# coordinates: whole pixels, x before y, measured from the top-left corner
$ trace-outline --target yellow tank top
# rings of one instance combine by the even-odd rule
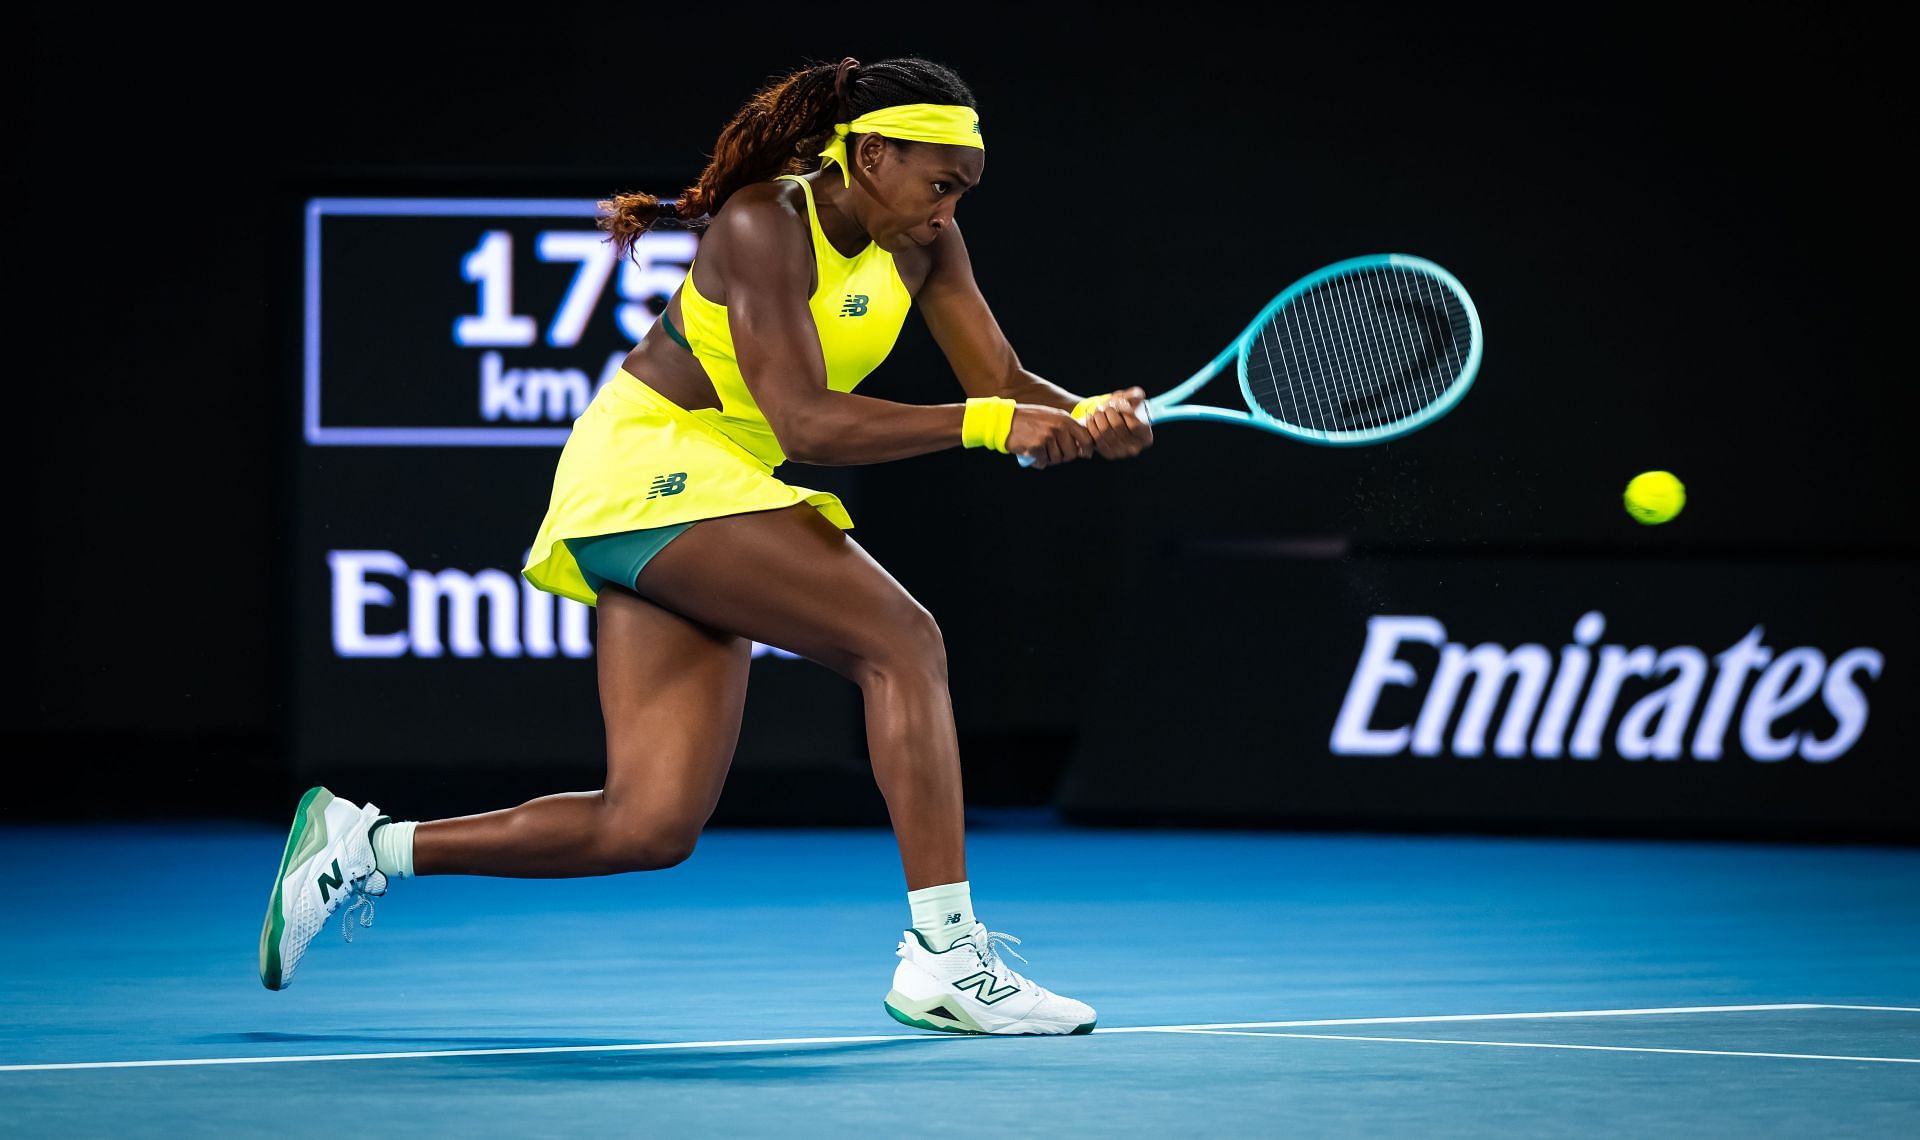
[[[805,195],[818,284],[808,303],[818,331],[830,389],[848,393],[886,358],[896,341],[912,297],[899,275],[892,254],[872,242],[852,259],[841,254],[825,239],[809,182],[799,175],[778,175],[778,179],[799,182]],[[722,407],[691,410],[692,415],[728,436],[773,469],[787,458],[745,381],[736,358],[725,306],[704,298],[695,288],[691,264],[680,299],[684,339],[714,386]]]

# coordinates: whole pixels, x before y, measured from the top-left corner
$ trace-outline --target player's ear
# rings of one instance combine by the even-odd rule
[[[871,174],[876,172],[875,168],[885,161],[887,147],[883,136],[877,133],[869,132],[862,137],[854,153],[855,160],[862,169]]]

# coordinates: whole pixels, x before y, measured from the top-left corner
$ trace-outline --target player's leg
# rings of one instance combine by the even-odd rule
[[[262,927],[259,967],[263,985],[284,989],[314,936],[346,898],[369,924],[373,898],[385,893],[389,876],[454,873],[525,877],[593,875],[670,866],[686,858],[717,800],[738,735],[751,646],[745,641],[664,610],[619,586],[600,590],[596,652],[607,745],[608,771],[603,789],[544,796],[514,808],[446,820],[393,824],[372,803],[360,808],[320,788],[311,789],[296,811]]]
[[[469,874],[516,877],[570,877],[664,868],[685,860],[716,805],[737,740],[747,684],[751,644],[747,640],[678,615],[622,587],[610,584],[599,592],[595,649],[606,738],[607,773],[603,789],[548,795],[511,808],[420,824],[413,835],[415,874]],[[696,525],[667,545],[670,549],[701,528]]]
[[[947,664],[941,632],[931,615],[871,556],[811,506],[707,519],[661,550],[640,573],[636,589],[671,609],[716,627],[802,655],[852,679],[863,691],[869,753],[897,835],[909,889],[965,880],[963,801],[957,741],[947,689]]]
[[[963,807],[957,743],[947,686],[946,656],[940,631],[930,615],[854,541],[808,506],[707,520],[661,550],[639,575],[637,590],[674,610],[734,633],[792,651],[833,668],[860,684],[865,704],[869,753],[893,823],[906,874],[914,923],[895,953],[900,958],[885,1005],[896,1019],[918,1027],[961,1032],[1063,1034],[1089,1032],[1096,1016],[1086,1004],[1055,994],[1016,973],[1001,959],[984,926],[974,919],[965,868]]]

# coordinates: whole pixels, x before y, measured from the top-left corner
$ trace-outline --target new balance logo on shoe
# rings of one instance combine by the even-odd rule
[[[991,972],[983,970],[953,983],[954,987],[959,990],[973,989],[977,999],[984,1004],[991,1005],[1003,1000],[1019,992],[1019,987],[1011,984],[999,989],[993,988],[995,979]]]
[[[686,472],[655,476],[646,499],[680,494],[685,489],[687,478]]]
[[[332,863],[331,874],[325,872],[321,873],[318,880],[322,903],[328,902],[329,897],[329,885],[335,893],[342,887],[344,880],[339,863],[336,858]]]
[[[840,316],[865,316],[869,306],[869,295],[861,295],[849,294],[844,301]]]

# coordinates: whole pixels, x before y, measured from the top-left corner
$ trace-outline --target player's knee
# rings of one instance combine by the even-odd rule
[[[686,861],[694,852],[700,832],[698,825],[679,829],[669,829],[656,836],[647,847],[641,870],[665,869]]]
[[[863,687],[909,680],[935,683],[944,686],[947,680],[947,658],[943,635],[937,623],[928,611],[916,604],[876,630],[876,639],[861,656],[856,669],[856,678]]]
[[[597,844],[600,865],[607,874],[662,869],[682,863],[693,854],[704,821],[679,813],[652,811],[621,811],[615,804],[605,818]]]
[[[698,833],[697,829],[681,831],[664,830],[647,836],[629,837],[613,844],[604,852],[603,862],[610,874],[663,869],[678,865],[690,857],[696,846]]]

